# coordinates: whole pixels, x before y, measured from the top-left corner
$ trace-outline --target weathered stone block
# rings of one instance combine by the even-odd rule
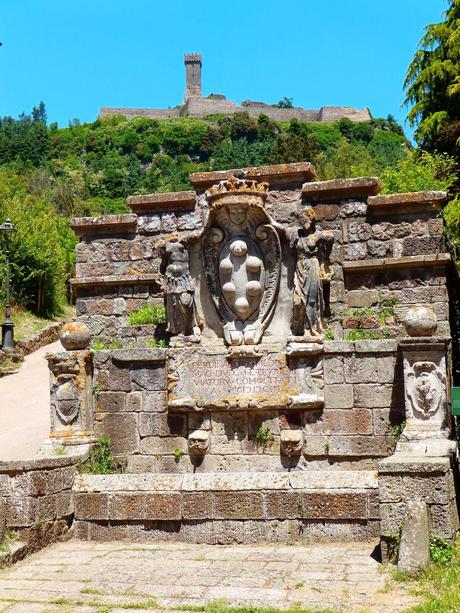
[[[135,391],[137,392],[132,392],[127,395],[126,400],[126,411],[139,412],[143,410],[143,401],[142,392]]]
[[[394,449],[394,438],[391,436],[333,436],[329,438],[330,447],[327,455],[332,457],[336,456],[341,457],[352,456],[361,457],[384,457],[390,454]]]
[[[146,412],[162,412],[167,410],[167,393],[164,391],[149,391],[145,392],[142,392],[143,401],[142,404],[142,410]]]
[[[364,243],[354,243],[344,246],[344,261],[350,261],[361,260],[366,259],[368,255],[367,244],[363,242]]]
[[[264,516],[264,504],[262,492],[213,492],[214,519],[262,519]]]
[[[37,498],[18,495],[7,498],[7,526],[13,528],[26,527],[32,525],[35,521],[37,514],[37,506],[38,508]]]
[[[363,493],[347,493],[309,492],[302,492],[302,517],[306,519],[367,519],[367,495]]]
[[[327,356],[324,360],[324,379],[326,385],[343,383],[344,381],[343,358],[337,357]]]
[[[184,437],[170,437],[160,438],[157,436],[151,436],[142,439],[140,443],[140,453],[147,455],[174,455],[176,450],[187,453],[188,449],[188,440]]]
[[[359,384],[354,386],[354,401],[356,407],[377,408],[383,408],[390,407],[392,403],[393,393],[393,386],[386,384],[381,385],[367,384]]]
[[[37,499],[37,508],[36,519],[38,522],[47,521],[51,521],[56,519],[56,495],[50,495],[46,496],[42,496]],[[69,496],[71,495],[69,491]]]
[[[135,453],[139,450],[139,438],[137,420],[137,415],[133,413],[104,413],[96,416],[95,430],[97,434],[104,436],[109,436],[111,439],[111,447],[113,455],[121,455]]]
[[[430,561],[428,517],[426,503],[419,500],[409,500],[406,505],[403,527],[402,529],[398,560],[398,571],[405,572],[411,574],[417,574],[428,566]]]
[[[187,419],[185,415],[177,414],[155,413],[139,413],[139,432],[141,437],[154,435],[162,437],[177,436],[183,437],[187,436]]]
[[[370,307],[378,303],[379,298],[379,294],[377,290],[366,289],[364,290],[352,290],[348,291],[346,295],[347,301],[348,306],[354,308],[359,308]]]
[[[161,391],[166,389],[166,372],[164,366],[153,365],[149,368],[140,366],[133,365],[131,372],[132,386],[133,390]]]
[[[425,237],[421,238],[409,237],[403,240],[403,247],[401,255],[405,256],[422,255],[437,253],[441,247],[441,241],[439,237]]]
[[[123,392],[114,392],[102,392],[98,393],[95,397],[95,413],[117,413],[126,410],[126,399],[127,395]]]
[[[349,221],[347,227],[348,240],[351,242],[366,241],[370,239],[371,235],[371,227],[369,223],[358,221]]]
[[[325,388],[325,408],[340,408],[344,409],[353,407],[353,386],[344,384],[342,385],[327,385]]]
[[[447,504],[450,498],[450,491],[448,481],[444,475],[390,475],[388,474],[379,476],[379,482],[380,498],[382,502],[404,502],[410,499],[418,498],[430,504]]]
[[[116,364],[109,364],[109,389],[112,391],[124,391],[126,392],[131,391],[131,384],[130,371],[128,367]]]
[[[107,520],[109,517],[109,495],[106,493],[78,493],[74,493],[75,515],[76,519],[81,520]]]
[[[271,491],[264,494],[265,500],[265,511],[267,519],[293,519],[301,517],[301,496],[300,492],[284,491]]]
[[[57,518],[69,517],[74,514],[74,497],[72,493],[68,491],[64,491],[57,494],[55,498],[56,500],[56,514]]]
[[[357,434],[373,434],[373,429],[372,412],[367,409],[326,409],[322,414],[320,419],[313,423],[306,424],[305,429],[306,437],[310,434],[321,434],[325,435],[338,434],[348,435]]]
[[[378,378],[376,358],[374,357],[360,355],[358,356],[354,356],[346,357],[344,363],[345,381],[348,383],[360,383],[377,382]]]
[[[213,498],[211,492],[186,492],[182,493],[182,502],[183,506],[182,509],[182,515],[185,520],[192,519],[198,520],[201,519],[210,519],[213,515]]]
[[[139,493],[129,494],[117,493],[111,495],[109,505],[109,515],[111,520],[179,520],[182,516],[182,497],[180,493],[171,493]]]

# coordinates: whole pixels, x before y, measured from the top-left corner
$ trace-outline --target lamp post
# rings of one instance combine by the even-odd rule
[[[10,266],[9,233],[14,232],[16,229],[9,218],[6,222],[0,225],[0,232],[5,233],[6,241],[6,249],[5,253],[6,257],[6,294],[5,319],[2,325],[2,349],[5,351],[14,351],[14,324],[11,318],[10,291]]]

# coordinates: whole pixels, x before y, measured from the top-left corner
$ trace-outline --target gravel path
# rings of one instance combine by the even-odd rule
[[[50,401],[48,364],[44,357],[46,353],[62,349],[60,341],[46,346],[27,356],[19,371],[14,374],[0,378],[0,460],[17,459],[26,459],[32,457],[38,450],[43,442],[49,435],[50,424],[49,407]]]
[[[253,545],[220,546],[161,543],[145,544],[84,542],[75,540],[53,545],[0,572],[0,611],[11,613],[119,613],[134,609],[158,611],[197,610],[206,603],[222,600],[230,606],[278,607],[282,609],[297,607],[357,613],[397,613],[417,603],[416,598],[408,594],[403,584],[393,583],[389,571],[371,557],[375,543],[337,543],[306,546]]]

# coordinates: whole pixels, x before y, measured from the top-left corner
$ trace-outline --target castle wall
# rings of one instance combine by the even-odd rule
[[[245,112],[250,116],[256,118],[261,114],[265,114],[274,121],[288,121],[295,118],[301,121],[337,121],[344,117],[357,122],[372,120],[368,109],[358,110],[351,107],[323,107],[318,110],[313,110],[298,108],[279,108],[275,106],[260,104],[251,104],[240,106],[230,100],[217,98],[205,98],[195,94],[188,97],[184,105],[170,109],[126,108],[112,108],[104,107],[100,109],[99,117],[108,117],[121,115],[129,119],[136,117],[145,117],[151,119],[166,119],[177,118],[182,116],[201,117],[217,114],[231,114],[239,112]]]
[[[99,117],[104,118],[104,117],[123,116],[128,119],[132,119],[136,117],[142,117],[150,119],[164,119],[179,118],[181,115],[181,107],[166,109],[133,108],[114,108],[104,107],[100,109]]]

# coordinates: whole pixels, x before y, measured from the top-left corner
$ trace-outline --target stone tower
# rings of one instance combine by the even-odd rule
[[[201,82],[201,76],[202,58],[200,53],[184,54],[184,60],[186,72],[186,79],[185,102],[189,98],[195,96],[202,97]]]

